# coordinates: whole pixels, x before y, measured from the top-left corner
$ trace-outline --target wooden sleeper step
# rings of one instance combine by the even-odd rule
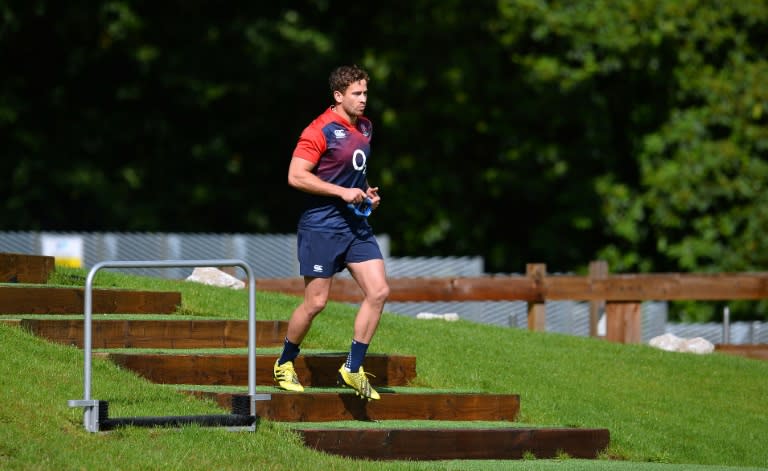
[[[594,459],[609,445],[610,435],[608,429],[549,428],[464,428],[362,429],[352,428],[336,429],[308,428],[295,430],[302,438],[306,446],[328,453],[349,457],[376,460],[446,460],[469,459],[521,459],[531,455],[539,459],[554,458],[566,454],[573,458]]]
[[[0,314],[84,314],[85,288],[43,287],[0,286]],[[175,312],[181,304],[181,292],[166,292],[140,291],[109,289],[93,289],[93,313],[169,314]]]
[[[55,258],[51,256],[33,255],[10,253],[0,253],[0,283],[32,283],[43,284],[47,282],[51,274],[55,269]]]
[[[717,344],[715,347],[715,351],[719,353],[730,355],[740,356],[753,359],[762,360],[768,360],[768,344]]]
[[[380,391],[381,399],[377,401],[364,401],[351,392],[312,392],[308,390],[302,393],[292,393],[280,391],[272,391],[270,401],[256,401],[256,412],[259,417],[282,422],[326,422],[348,420],[370,421],[385,420],[438,420],[461,421],[515,421],[519,415],[520,405],[519,395],[510,394],[460,393],[389,393]],[[194,391],[184,391],[197,397],[213,399],[225,409],[232,409],[233,397],[238,395],[229,393]]]
[[[155,383],[169,384],[230,385],[240,386],[248,384],[248,367],[247,354],[137,354],[109,353],[106,357],[120,366],[133,371]],[[405,386],[416,377],[416,359],[412,356],[373,354],[368,354],[365,361],[365,370],[376,376],[370,379],[372,386]],[[305,387],[314,386],[319,387],[336,386],[338,369],[346,359],[347,353],[301,354],[295,362],[296,370],[300,381]],[[256,385],[274,385],[273,376],[273,366],[278,354],[258,354],[256,361]]]
[[[244,348],[248,346],[248,320],[92,320],[92,348]],[[55,342],[82,348],[84,320],[80,319],[69,320],[55,319],[21,319],[20,325],[34,334]],[[260,347],[276,347],[282,345],[287,331],[287,321],[256,321],[256,344]]]

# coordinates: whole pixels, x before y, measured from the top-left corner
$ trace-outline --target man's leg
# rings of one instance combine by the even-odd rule
[[[383,259],[375,259],[362,262],[348,264],[348,269],[364,293],[364,297],[354,322],[354,339],[368,345],[372,339],[379,324],[381,315],[389,293],[389,286],[387,282],[384,263]]]
[[[293,363],[300,350],[300,345],[311,326],[314,317],[320,313],[326,305],[332,282],[332,278],[325,278],[305,277],[305,287],[304,300],[294,311],[290,319],[282,352],[274,366],[274,379],[281,388],[292,391],[304,391],[296,375]]]
[[[289,321],[287,332],[287,339],[297,345],[301,343],[308,332],[315,316],[319,314],[326,306],[332,283],[333,278],[304,277],[305,286],[303,302],[294,310]]]
[[[370,386],[362,365],[369,345],[377,329],[386,300],[389,294],[389,288],[386,277],[383,259],[373,259],[363,262],[347,264],[351,274],[363,291],[364,297],[355,319],[353,339],[346,362],[339,370],[342,380],[348,385],[354,388],[361,397],[368,399],[380,399],[378,393]]]

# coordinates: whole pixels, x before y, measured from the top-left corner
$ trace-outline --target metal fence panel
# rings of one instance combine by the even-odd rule
[[[719,323],[669,323],[667,326],[667,332],[682,338],[690,338],[701,337],[713,343],[719,343],[723,342],[723,326]],[[764,344],[768,343],[768,329],[765,322],[746,322],[741,321],[730,323],[730,344]]]
[[[527,329],[527,320],[528,310],[527,303],[523,301],[481,302],[387,302],[386,311],[414,317],[421,313],[444,314],[457,313],[461,319],[500,326]],[[573,301],[550,301],[545,303],[547,331],[582,336],[589,336],[589,303]],[[652,338],[664,333],[667,322],[667,302],[645,302],[641,304],[642,319],[642,341],[647,342]]]

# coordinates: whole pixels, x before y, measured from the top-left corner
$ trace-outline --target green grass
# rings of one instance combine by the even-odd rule
[[[370,352],[416,355],[418,376],[414,386],[423,389],[511,393],[521,395],[521,416],[518,425],[599,427],[611,430],[611,446],[600,460],[574,459],[499,461],[372,462],[334,457],[306,449],[286,424],[261,421],[255,433],[192,426],[175,429],[128,428],[94,435],[83,430],[81,409],[67,408],[67,400],[83,396],[83,353],[76,348],[50,344],[14,327],[0,324],[0,469],[86,470],[141,469],[227,470],[268,469],[354,469],[377,470],[401,469],[522,470],[677,470],[766,469],[768,465],[768,422],[766,404],[768,396],[768,363],[720,354],[700,355],[663,352],[643,345],[619,345],[600,340],[495,327],[461,321],[451,323],[419,320],[387,314],[383,319]],[[193,399],[167,385],[154,385],[102,359],[94,357],[92,398],[110,401],[110,416],[181,415],[223,413],[213,402]],[[97,276],[96,285],[135,289],[182,291],[184,317],[247,319],[247,293],[170,280],[162,280],[103,272]],[[304,350],[345,351],[348,347],[355,308],[331,302],[305,340]],[[258,292],[257,313],[258,319],[287,319],[297,301],[294,297]],[[59,269],[50,282],[57,285],[83,285],[83,271]],[[436,426],[419,421],[397,426]]]

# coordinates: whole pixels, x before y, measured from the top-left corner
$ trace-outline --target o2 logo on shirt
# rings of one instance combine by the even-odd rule
[[[362,172],[365,176],[367,169],[367,157],[363,150],[357,149],[353,152],[352,159],[352,164],[354,169]]]

